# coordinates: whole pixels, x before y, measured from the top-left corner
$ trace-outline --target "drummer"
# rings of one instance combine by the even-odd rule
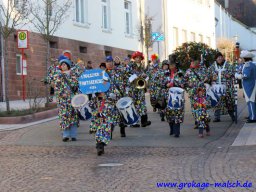
[[[212,81],[212,84],[223,85],[226,87],[226,92],[225,96],[222,97],[221,101],[216,107],[214,115],[215,117],[213,121],[214,122],[221,122],[220,118],[221,110],[223,106],[228,110],[228,113],[233,121],[235,121],[234,108],[235,101],[234,96],[234,91],[235,71],[235,66],[231,65],[226,61],[225,60],[221,52],[218,52],[215,57],[216,61],[210,66],[208,70],[208,74]]]
[[[184,84],[183,79],[181,74],[178,74],[178,70],[177,65],[178,63],[176,59],[176,55],[172,53],[169,57],[169,61],[164,59],[163,64],[163,65],[167,65],[169,67],[168,71],[165,71],[163,84],[167,87],[164,90],[165,100],[167,104],[165,109],[164,111],[168,124],[169,122],[170,131],[170,135],[174,135],[177,139],[180,135],[180,125],[183,121],[184,117],[184,101],[182,104],[179,108],[171,108],[168,106],[169,94],[169,89],[173,87],[183,87]],[[183,94],[184,96],[184,92],[183,90]]]
[[[127,77],[129,77],[129,79],[127,83],[127,89],[128,96],[132,98],[136,109],[141,118],[141,126],[144,127],[151,125],[151,121],[148,120],[147,110],[146,106],[145,95],[145,88],[138,88],[136,84],[135,85],[136,80],[130,77],[134,77],[131,75],[135,75],[138,77],[136,78],[141,78],[145,80],[145,83],[148,78],[143,67],[142,59],[144,61],[144,57],[142,53],[138,51],[137,51],[132,54],[132,58],[134,62],[129,63],[126,70],[127,73]],[[139,123],[132,126],[133,127],[140,127]]]
[[[124,96],[125,92],[124,83],[125,74],[125,70],[122,70],[121,62],[120,64],[117,56],[116,60],[116,64],[114,61],[112,57],[113,56],[107,56],[106,59],[106,68],[107,66],[106,72],[109,76],[110,78],[109,80],[111,85],[109,90],[106,93],[106,97],[109,102],[109,105],[113,106],[112,107],[112,113],[111,117],[113,120],[114,125],[119,125],[120,129],[120,133],[121,137],[126,137],[125,130],[126,125],[123,122],[121,115],[118,110],[116,106],[117,101]]]
[[[59,60],[59,67],[60,71],[56,71],[55,73],[51,73],[52,77],[50,77],[54,85],[55,92],[58,105],[59,112],[58,114],[60,121],[60,127],[62,131],[62,142],[66,142],[70,140],[75,141],[77,140],[77,128],[79,125],[79,120],[77,111],[72,107],[71,102],[72,96],[77,93],[78,89],[78,82],[77,77],[75,73],[71,68],[71,61],[67,58],[65,56],[61,55]]]

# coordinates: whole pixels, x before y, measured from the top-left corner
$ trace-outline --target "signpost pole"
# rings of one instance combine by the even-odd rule
[[[22,50],[22,54],[21,58],[22,62],[22,88],[23,92],[22,90],[23,94],[23,99],[25,102],[25,82],[24,67],[24,61],[23,63],[24,57],[24,49],[20,49]]]
[[[28,31],[26,30],[20,30],[18,31],[17,32],[17,37],[18,35],[17,42],[17,47],[19,50],[20,48],[22,53],[21,57],[21,61],[22,69],[21,68],[22,75],[21,73],[22,77],[22,97],[25,102],[26,97],[25,94],[26,87],[25,84],[25,71],[27,75],[27,67],[26,65],[24,66],[25,63],[24,62],[25,59],[24,54],[24,49],[28,49]],[[26,66],[26,72],[24,69]]]
[[[160,41],[157,41],[158,51],[158,57],[160,55],[159,42]]]

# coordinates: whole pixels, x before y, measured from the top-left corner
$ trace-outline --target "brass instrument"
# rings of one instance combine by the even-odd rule
[[[134,83],[136,88],[139,89],[144,89],[146,86],[146,80],[144,78],[140,77],[136,79],[135,78]]]

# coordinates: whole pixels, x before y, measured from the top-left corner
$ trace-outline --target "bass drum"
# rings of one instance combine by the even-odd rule
[[[91,119],[92,115],[91,113],[91,109],[88,105],[88,103],[89,99],[87,95],[82,94],[78,94],[74,96],[71,101],[71,105],[77,110],[78,114],[80,120],[87,120]]]
[[[137,123],[139,119],[139,115],[138,115],[134,106],[132,98],[128,97],[123,97],[117,101],[116,106],[120,112],[124,120],[125,124],[129,125],[133,125]]]

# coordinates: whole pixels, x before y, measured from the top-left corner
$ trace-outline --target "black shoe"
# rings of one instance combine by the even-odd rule
[[[249,119],[245,122],[248,123],[256,123],[256,120],[251,120]]]
[[[173,135],[173,131],[172,133],[171,131],[169,135]]]
[[[146,122],[140,125],[143,127],[145,127],[151,125],[151,121],[148,121]]]
[[[96,145],[97,151],[97,155],[100,156],[103,154],[104,154],[104,143],[97,143]]]
[[[214,119],[213,122],[220,122],[220,119]]]
[[[161,121],[165,121],[164,116],[163,118],[162,116]]]
[[[156,108],[153,108],[153,112],[156,112]]]
[[[245,118],[245,119],[249,119],[249,116],[248,116],[246,117]]]
[[[131,125],[131,127],[140,127],[140,125],[138,124],[133,124],[135,125]]]
[[[176,135],[173,137],[178,138],[179,138],[179,135]]]
[[[72,141],[77,141],[77,139],[75,138],[71,138]]]
[[[70,139],[66,137],[65,137],[61,140],[64,142],[66,142]]]

